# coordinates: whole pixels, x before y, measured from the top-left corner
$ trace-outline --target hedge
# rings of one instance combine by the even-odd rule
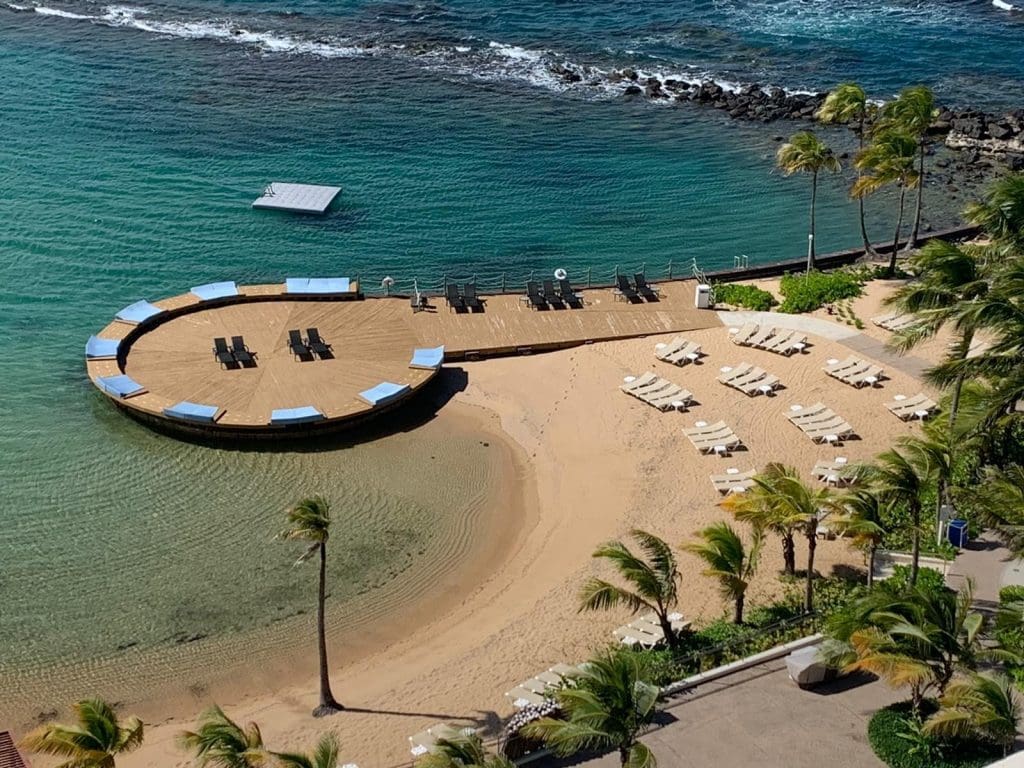
[[[1005,603],[1024,601],[1024,586],[1020,585],[1009,585],[1001,588],[999,592],[999,603]]]
[[[728,283],[729,284],[715,284],[714,289],[716,303],[723,303],[742,308],[758,311],[768,311],[778,303],[772,294],[753,285]]]
[[[783,275],[780,282],[780,292],[784,299],[778,310],[784,313],[802,313],[814,311],[826,304],[857,297],[862,294],[864,277],[851,271],[822,272],[813,270],[805,273]]]
[[[905,737],[914,727],[910,702],[901,702],[877,711],[868,724],[868,738],[875,755],[891,768],[981,768],[1002,757],[1002,749],[990,743],[957,739],[945,742],[931,741],[938,754],[923,754],[915,748],[915,740]],[[925,702],[922,706],[922,714],[928,715],[935,710],[935,702]]]

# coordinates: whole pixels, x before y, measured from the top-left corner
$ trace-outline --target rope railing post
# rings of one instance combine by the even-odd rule
[[[588,265],[587,272],[587,289],[591,288],[592,282],[592,267]]]
[[[668,279],[671,280],[673,279],[673,262],[670,258],[670,260],[668,264]]]
[[[501,275],[501,291],[503,294],[506,293],[506,274],[504,271]]]

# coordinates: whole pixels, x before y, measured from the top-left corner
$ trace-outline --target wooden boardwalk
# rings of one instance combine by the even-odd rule
[[[536,311],[512,295],[486,297],[483,312],[452,313],[439,298],[429,310],[413,313],[407,299],[383,298],[360,300],[299,300],[284,293],[280,285],[244,286],[238,299],[201,305],[190,293],[154,303],[168,314],[147,328],[116,321],[98,334],[104,339],[123,339],[119,360],[89,360],[87,366],[91,379],[125,373],[147,391],[124,399],[109,395],[122,407],[145,419],[204,433],[276,434],[283,430],[269,424],[271,410],[313,406],[327,417],[319,426],[350,422],[378,411],[357,394],[384,381],[409,386],[409,396],[428,382],[437,372],[408,367],[414,348],[446,346],[446,361],[503,354],[523,354],[606,340],[679,332],[722,324],[714,312],[693,309],[689,283],[666,285],[660,302],[632,304],[617,300],[609,289],[585,291],[583,308]],[[331,359],[298,362],[287,347],[288,330],[318,328],[324,339],[334,347]],[[241,335],[256,357],[256,366],[229,370],[222,367],[212,353],[213,338]],[[216,406],[224,411],[215,424],[183,424],[165,417],[162,410],[182,401]]]

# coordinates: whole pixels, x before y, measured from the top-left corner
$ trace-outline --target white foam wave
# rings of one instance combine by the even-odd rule
[[[49,16],[79,20],[86,20],[94,18],[92,16],[80,14],[44,6],[36,6],[32,8],[38,15]],[[22,10],[20,7],[15,9]]]

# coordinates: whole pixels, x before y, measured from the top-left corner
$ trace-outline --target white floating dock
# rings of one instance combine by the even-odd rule
[[[252,203],[252,208],[280,210],[300,213],[323,214],[341,191],[341,187],[273,182],[264,191],[263,195]]]

